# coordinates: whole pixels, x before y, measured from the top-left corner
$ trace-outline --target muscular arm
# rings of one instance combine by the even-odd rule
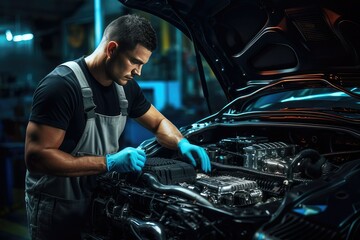
[[[159,112],[155,109],[152,105],[149,110],[142,116],[136,120],[145,127],[150,130],[154,133],[156,137],[158,142],[163,146],[172,149],[179,149],[182,155],[189,159],[193,166],[197,165],[194,157],[198,157],[200,159],[201,165],[203,171],[207,172],[211,171],[211,165],[210,160],[206,152],[203,148],[189,143],[175,126]]]
[[[62,151],[59,148],[65,136],[65,131],[63,130],[45,125],[38,124],[33,122],[29,122],[26,132],[25,149],[25,162],[27,167],[30,172],[34,172],[62,176],[80,176],[100,173],[106,171],[105,157],[83,156],[85,157],[73,157],[72,155]]]
[[[146,113],[140,117],[135,120],[140,123],[140,124],[154,133],[156,137],[158,142],[163,146],[172,149],[177,149],[177,145],[180,140],[184,138],[176,126],[172,124],[169,120],[160,113],[155,107],[151,105],[150,109]]]

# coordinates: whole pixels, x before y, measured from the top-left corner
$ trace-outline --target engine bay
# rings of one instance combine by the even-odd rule
[[[188,138],[205,148],[212,162],[212,172],[208,174],[203,173],[192,166],[175,151],[154,147],[148,157],[143,172],[136,174],[119,174],[114,172],[100,177],[98,187],[95,192],[91,217],[95,228],[89,239],[114,239],[120,236],[126,239],[182,239],[186,238],[213,239],[251,239],[256,229],[268,221],[281,205],[287,193],[297,186],[302,186],[336,171],[344,164],[360,157],[360,145],[360,139],[349,132],[325,128],[272,128],[270,133],[269,128],[251,128],[251,132],[244,126],[240,128],[226,127],[211,128],[204,131],[193,131]],[[240,229],[234,232],[229,229]]]

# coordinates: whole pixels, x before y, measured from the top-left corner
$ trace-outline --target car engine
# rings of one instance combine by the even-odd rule
[[[160,147],[154,143],[148,144],[148,156],[145,167],[141,173],[120,174],[113,172],[99,177],[93,200],[91,220],[93,228],[87,235],[87,239],[252,239],[257,229],[267,223],[282,206],[288,195],[300,197],[305,190],[295,192],[297,186],[307,187],[313,182],[323,178],[338,170],[343,163],[359,158],[359,151],[349,151],[349,145],[360,144],[359,140],[350,134],[331,135],[334,131],[320,130],[309,131],[302,129],[301,133],[293,129],[266,136],[253,132],[244,136],[228,131],[214,129],[190,135],[190,140],[202,139],[200,145],[205,148],[212,162],[212,171],[209,175],[197,170],[177,153]],[[291,239],[301,239],[301,235],[294,234]],[[326,239],[336,239],[340,235],[334,234]]]

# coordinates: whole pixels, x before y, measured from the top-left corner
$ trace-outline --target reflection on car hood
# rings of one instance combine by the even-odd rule
[[[297,76],[303,78],[308,74],[324,74],[324,78],[329,80],[342,78],[345,82],[350,75],[352,80],[359,73],[360,53],[360,20],[358,14],[360,7],[359,1],[354,0],[344,1],[340,0],[326,1],[313,0],[309,1],[265,0],[233,0],[211,1],[189,0],[120,0],[124,5],[151,13],[173,24],[186,34],[195,43],[196,47],[208,62],[228,97],[232,99],[239,95],[238,89],[251,86],[262,85],[274,80]]]

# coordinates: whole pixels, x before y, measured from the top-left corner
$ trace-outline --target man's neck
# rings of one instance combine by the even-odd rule
[[[91,55],[90,55],[85,58],[85,62],[89,70],[92,75],[100,84],[104,86],[108,86],[112,84],[112,81],[109,81],[106,76],[105,67],[105,58],[103,54],[99,53],[97,48]]]

